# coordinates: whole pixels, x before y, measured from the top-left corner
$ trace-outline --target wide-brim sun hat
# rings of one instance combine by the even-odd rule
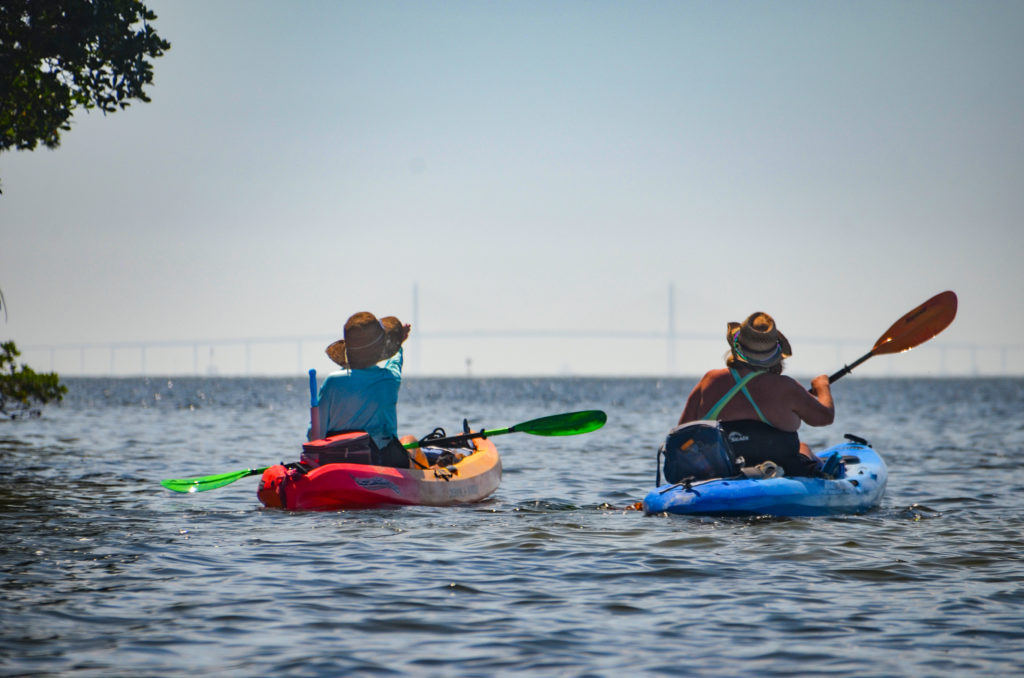
[[[345,338],[334,342],[326,348],[326,353],[331,360],[346,369],[359,369],[372,366],[395,355],[401,346],[403,339],[403,325],[397,317],[390,316],[379,319],[373,314],[368,312],[360,312],[351,316],[345,324],[343,332]]]
[[[769,368],[779,364],[783,359],[792,356],[792,349],[786,337],[777,329],[774,319],[768,314],[759,311],[752,314],[741,323],[729,322],[727,326],[727,340],[736,359],[753,366]]]

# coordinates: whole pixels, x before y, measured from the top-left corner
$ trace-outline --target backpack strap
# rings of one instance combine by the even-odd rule
[[[744,383],[741,390],[757,414],[761,422],[771,425],[762,413],[750,394]],[[734,369],[730,367],[730,371],[735,379],[739,382],[739,375]],[[763,372],[756,372],[752,374],[760,374]]]
[[[738,374],[730,368],[731,373],[737,382],[712,408],[702,419],[712,420],[716,420],[720,412],[740,390],[743,390],[759,415],[764,422],[764,419],[756,405],[750,397],[749,393],[745,389],[746,383],[763,372],[755,371],[751,372],[741,379],[738,379]]]

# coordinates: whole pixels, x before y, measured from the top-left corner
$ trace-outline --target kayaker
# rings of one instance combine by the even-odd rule
[[[821,463],[806,444],[799,441],[797,430],[802,422],[812,426],[824,426],[833,423],[835,414],[828,375],[820,375],[812,379],[812,392],[790,377],[783,375],[784,359],[793,353],[786,336],[778,331],[772,316],[756,311],[741,323],[729,322],[727,328],[727,339],[730,349],[726,359],[726,368],[708,371],[691,392],[678,424],[704,419],[719,420],[735,454],[744,458],[744,466],[756,466],[766,461],[774,461],[790,476],[822,476]]]
[[[321,432],[309,431],[309,440],[349,431],[366,431],[370,436],[374,465],[407,468],[411,466],[410,457],[397,436],[397,403],[403,364],[402,345],[410,334],[411,326],[392,316],[379,319],[370,312],[360,312],[351,316],[344,325],[343,338],[326,347],[326,354],[343,369],[327,376],[319,390],[319,419]]]

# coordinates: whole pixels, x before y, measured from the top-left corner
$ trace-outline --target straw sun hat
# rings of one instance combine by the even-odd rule
[[[326,353],[331,360],[346,369],[360,369],[372,366],[395,355],[403,343],[403,325],[397,317],[390,316],[379,319],[373,314],[368,312],[360,312],[351,316],[345,324],[343,332],[345,338],[334,342],[326,348]]]
[[[766,368],[774,366],[792,354],[791,346],[785,336],[778,330],[772,317],[764,312],[755,312],[741,323],[729,322],[727,329],[727,340],[736,359],[753,366]]]

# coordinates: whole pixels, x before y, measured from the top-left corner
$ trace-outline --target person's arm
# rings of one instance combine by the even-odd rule
[[[819,375],[813,379],[811,392],[806,391],[799,383],[793,380],[795,401],[793,410],[801,420],[811,426],[825,426],[833,423],[835,416],[834,404],[830,388],[829,375]]]
[[[391,373],[397,380],[401,380],[402,371],[404,359],[403,356],[403,349],[401,346],[397,353],[386,361],[383,367]]]
[[[384,368],[391,372],[396,378],[400,380],[403,366],[404,359],[403,355],[405,347],[401,346],[396,354],[386,361]],[[403,332],[401,341],[402,345],[407,340],[411,330],[411,324],[404,324],[402,330]]]
[[[681,425],[690,421],[695,421],[701,417],[702,393],[702,389],[705,375],[697,384],[690,393],[686,403],[678,421],[676,425]]]

